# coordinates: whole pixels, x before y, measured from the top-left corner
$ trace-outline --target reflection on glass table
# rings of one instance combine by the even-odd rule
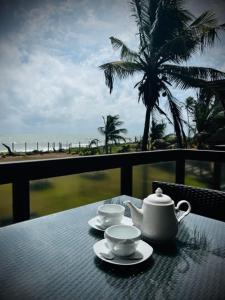
[[[0,299],[148,299],[224,299],[225,291],[224,279],[225,261],[225,223],[190,213],[180,224],[176,239],[172,242],[165,244],[151,244],[154,250],[153,255],[147,260],[140,264],[132,266],[119,266],[110,264],[101,260],[95,256],[93,249],[94,244],[104,238],[104,232],[89,227],[88,221],[96,216],[98,206],[104,203],[116,203],[124,205],[125,201],[129,200],[141,208],[142,202],[138,199],[126,196],[120,196],[92,204],[9,226],[0,229]],[[126,206],[125,215],[129,217],[129,210]]]

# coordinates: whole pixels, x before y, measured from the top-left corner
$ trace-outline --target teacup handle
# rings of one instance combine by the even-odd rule
[[[99,218],[97,218],[97,220],[100,225],[100,226],[107,227],[110,221],[110,219],[106,217],[105,218],[104,216],[103,221]]]
[[[103,222],[106,223],[106,224],[110,222],[110,219],[108,217],[102,216]],[[98,220],[101,224],[102,223],[100,218],[98,218]]]
[[[132,241],[125,239],[123,240],[122,240],[115,245],[113,245],[113,251],[118,252],[116,251],[120,250],[120,245],[126,244],[129,245],[129,242],[131,244],[135,243],[134,244],[136,248],[138,241]]]
[[[121,241],[114,245],[113,244],[113,249],[115,252],[119,250],[120,249],[120,245],[124,244],[126,241],[127,240],[121,240]]]
[[[106,223],[106,224],[110,222],[110,219],[106,217],[104,219],[104,223]]]
[[[180,216],[178,218],[178,223],[186,216],[190,213],[191,209],[191,206],[189,202],[185,200],[181,200],[181,202],[180,200],[175,208],[176,211],[179,211],[179,207],[183,204],[186,203],[188,205],[188,209]]]

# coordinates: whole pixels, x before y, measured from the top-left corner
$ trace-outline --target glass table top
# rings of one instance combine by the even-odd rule
[[[176,240],[168,244],[158,245],[152,244],[154,252],[151,258],[141,264],[133,266],[116,266],[103,261],[96,257],[93,250],[93,245],[103,238],[103,232],[90,228],[88,221],[96,215],[97,207],[104,203],[117,203],[122,204],[129,199],[141,208],[142,201],[125,195],[51,215],[5,227],[0,230],[0,299],[224,299],[225,291],[224,277],[225,267],[225,223],[193,214],[189,214],[180,224]],[[129,210],[126,206],[125,215],[129,217]]]

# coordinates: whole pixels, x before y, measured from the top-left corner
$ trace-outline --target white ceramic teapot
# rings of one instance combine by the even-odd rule
[[[143,205],[141,209],[136,208],[130,201],[126,201],[126,205],[130,208],[132,220],[135,226],[139,228],[142,232],[143,236],[148,238],[154,241],[158,241],[158,242],[171,240],[176,236],[178,229],[178,224],[185,216],[189,214],[191,210],[191,206],[188,201],[184,200],[179,201],[175,208],[174,202],[170,197],[162,193],[161,188],[157,188],[154,194],[149,195],[148,197],[143,200]],[[188,209],[178,217],[176,216],[176,212],[178,212],[180,206],[186,202]]]

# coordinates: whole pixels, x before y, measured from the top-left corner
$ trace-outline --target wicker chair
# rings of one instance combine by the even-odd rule
[[[158,186],[163,190],[163,193],[169,195],[176,203],[181,200],[186,200],[190,202],[192,207],[192,212],[201,215],[215,219],[225,221],[225,192],[214,190],[199,188],[178,184],[170,183],[166,182],[154,181],[151,186],[154,192]]]

